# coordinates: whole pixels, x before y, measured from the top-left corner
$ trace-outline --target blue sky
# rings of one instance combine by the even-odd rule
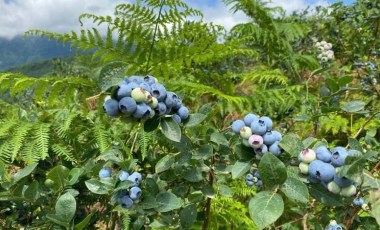
[[[0,0],[0,37],[10,38],[22,34],[29,29],[41,29],[56,32],[68,32],[72,30],[79,30],[78,16],[83,13],[93,13],[99,15],[112,15],[114,7],[118,4],[131,0]],[[227,29],[231,28],[235,24],[247,21],[247,18],[241,13],[232,15],[228,8],[223,4],[221,0],[185,0],[186,3],[193,7],[200,9],[204,14],[204,19],[219,24],[224,25]],[[271,0],[273,6],[282,6],[286,11],[300,10],[306,8],[309,4],[312,8],[318,5],[322,5],[326,6],[338,1],[334,0]],[[343,0],[346,4],[354,2],[354,0]]]

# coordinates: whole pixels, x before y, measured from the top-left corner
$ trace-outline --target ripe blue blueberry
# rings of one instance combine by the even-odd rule
[[[282,139],[282,134],[279,132],[275,130],[273,130],[272,133],[276,138],[276,141],[281,141]]]
[[[335,166],[343,166],[346,158],[348,156],[348,152],[347,151],[344,147],[340,147],[338,146],[331,150],[332,155],[331,159],[331,163]]]
[[[274,142],[272,145],[269,146],[269,153],[270,151],[273,155],[278,156],[280,155],[282,151],[279,145],[279,141]]]
[[[250,187],[254,185],[255,183],[252,181],[246,180],[246,185]]]
[[[133,206],[133,201],[128,195],[124,195],[118,198],[118,202],[121,206],[121,207],[129,209]]]
[[[268,152],[268,148],[267,145],[263,144],[258,148],[254,148],[255,155],[256,154],[260,156],[264,156],[263,155]]]
[[[107,114],[108,115],[113,117],[119,115],[120,111],[119,110],[119,102],[117,100],[113,99],[109,99],[104,102],[103,107],[104,110]]]
[[[136,111],[137,107],[136,101],[132,98],[130,97],[123,97],[119,102],[119,108],[122,113],[128,114],[132,114]]]
[[[173,92],[167,92],[167,93],[166,97],[164,101],[167,107],[170,108],[174,107],[177,103],[178,96]]]
[[[181,123],[181,117],[177,114],[173,114],[172,117],[177,123]]]
[[[347,187],[351,185],[352,183],[352,181],[344,177],[340,177],[336,175],[334,177],[334,182],[341,187]]]
[[[150,114],[151,109],[147,104],[143,103],[138,103],[137,106],[136,110],[133,114],[133,118],[134,117],[137,119],[141,119],[141,118],[149,116]]]
[[[167,108],[164,102],[158,102],[157,107],[155,109],[156,114],[159,116],[164,115],[166,113],[167,109]]]
[[[334,177],[336,173],[335,174],[335,169],[331,164],[323,162],[324,161],[318,160],[313,160],[309,165],[309,174],[315,178],[317,178],[323,182],[330,182]]]
[[[356,198],[353,200],[353,204],[356,206],[361,206],[365,203],[364,202],[363,198],[359,197],[361,198]]]
[[[109,167],[106,167],[102,168],[99,172],[99,178],[101,179],[111,177],[111,169]]]
[[[144,79],[140,76],[134,76],[136,75],[129,77],[128,80],[130,82],[134,82],[138,84],[142,83],[143,81],[144,83]]]
[[[159,102],[163,102],[164,101],[166,96],[167,96],[167,92],[165,88],[162,84],[158,83],[153,83],[151,86],[151,92],[150,92],[153,97],[156,97]]]
[[[142,190],[138,187],[132,187],[130,190],[130,191],[129,195],[132,200],[136,200],[140,198],[142,193]]]
[[[187,107],[183,106],[182,106],[178,109],[177,113],[181,119],[181,120],[185,120],[187,119],[189,115],[189,111]]]
[[[243,119],[243,120],[246,126],[250,127],[252,122],[255,120],[258,120],[258,118],[255,114],[251,113],[247,114]]]
[[[139,84],[139,88],[142,88],[149,92],[151,92],[151,87],[148,83],[144,82],[143,82]]]
[[[331,157],[332,157],[331,153],[328,147],[324,146],[320,146],[315,150],[317,159],[322,161],[328,163],[331,161]]]
[[[246,126],[245,125],[245,124],[243,120],[237,120],[233,121],[233,122],[231,126],[233,132],[237,134],[240,134],[240,129]]]
[[[253,133],[259,135],[264,135],[267,131],[267,127],[264,121],[262,120],[254,120],[251,124],[251,128]]]
[[[273,125],[273,121],[268,117],[267,116],[263,116],[259,118],[259,120],[263,121],[265,124],[267,128],[267,130],[272,130]]]
[[[261,187],[263,184],[262,180],[258,180],[255,184],[257,187]]]
[[[143,78],[144,82],[148,84],[148,85],[152,85],[152,84],[156,83],[156,81],[155,77],[151,76],[152,75],[148,75]]]
[[[124,97],[130,97],[133,90],[134,89],[139,87],[139,84],[135,82],[131,82],[129,83],[123,83],[119,85],[117,92],[117,98],[120,99]]]
[[[121,171],[119,175],[119,176],[120,181],[126,181],[128,179],[129,175],[129,173],[125,171]]]
[[[249,172],[246,176],[246,180],[251,181],[253,180],[254,176],[250,173]]]
[[[133,185],[138,186],[142,180],[142,175],[140,173],[136,172],[132,173],[127,179],[130,181],[135,182],[135,184]]]
[[[269,146],[273,144],[275,141],[279,141],[277,140],[278,138],[275,133],[274,133],[271,131],[267,131],[263,136],[263,140],[265,145]]]

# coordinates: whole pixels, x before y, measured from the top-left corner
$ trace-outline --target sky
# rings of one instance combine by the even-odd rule
[[[9,39],[22,34],[29,29],[40,29],[55,32],[69,32],[72,30],[77,31],[81,29],[78,20],[79,15],[83,13],[92,13],[98,15],[112,15],[114,7],[119,4],[130,0],[0,0],[0,37]],[[248,20],[242,13],[232,14],[227,6],[224,5],[221,0],[185,0],[186,3],[192,7],[202,10],[205,20],[220,24],[229,29],[235,24],[245,22]],[[289,12],[306,8],[309,4],[312,8],[318,5],[326,6],[338,0],[271,0],[273,6],[280,6]],[[351,3],[355,0],[342,0],[346,3]]]

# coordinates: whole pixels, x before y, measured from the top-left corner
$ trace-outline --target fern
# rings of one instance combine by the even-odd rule
[[[128,230],[130,229],[129,225],[130,227],[131,221],[130,212],[128,210],[124,210],[119,213],[121,213],[122,229],[124,230]]]
[[[110,146],[108,139],[108,135],[105,128],[102,123],[96,123],[93,128],[93,133],[100,152],[102,153],[107,150]]]
[[[143,128],[141,128],[139,132],[139,144],[142,160],[143,160],[147,157],[148,153],[148,149],[150,145],[152,142],[152,134],[149,132],[145,132]]]
[[[52,151],[59,156],[63,157],[65,160],[73,162],[76,162],[76,159],[71,151],[72,151],[69,147],[61,144],[55,144],[51,146]]]

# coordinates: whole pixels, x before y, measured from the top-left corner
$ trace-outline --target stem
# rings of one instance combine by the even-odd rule
[[[165,0],[162,0],[161,7],[160,5],[159,13],[157,19],[155,23],[155,27],[152,41],[149,52],[145,74],[147,75],[148,73],[150,61],[154,45],[156,36],[157,34],[158,26],[160,19],[163,6],[164,6]]]
[[[307,213],[303,216],[302,221],[303,230],[308,230],[307,223],[308,213]]]
[[[206,201],[205,212],[205,218],[202,226],[202,230],[206,230],[208,227],[210,217],[211,205],[211,199],[209,196]],[[209,174],[209,185],[212,186],[214,181],[214,177],[212,169],[212,165],[214,164],[215,160],[214,154],[211,159],[211,162]]]

